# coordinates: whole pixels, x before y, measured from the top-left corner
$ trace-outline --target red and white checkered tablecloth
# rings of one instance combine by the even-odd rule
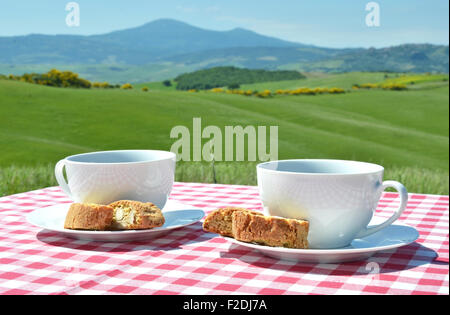
[[[206,295],[253,294],[449,294],[449,196],[411,194],[408,206],[399,220],[418,229],[420,236],[417,242],[397,249],[381,252],[365,261],[337,264],[304,264],[269,258],[253,250],[232,244],[228,241],[214,234],[204,232],[200,223],[176,230],[160,238],[149,241],[122,243],[108,243],[74,240],[49,231],[44,231],[27,223],[24,216],[34,209],[70,201],[57,186],[44,189],[0,198],[0,294],[183,294]],[[204,209],[207,212],[223,206],[239,206],[261,211],[261,206],[256,187],[186,183],[176,183],[170,199]],[[385,193],[380,202],[376,216],[388,217],[397,206],[399,201],[397,193]],[[378,272],[374,273],[373,266],[379,266]]]

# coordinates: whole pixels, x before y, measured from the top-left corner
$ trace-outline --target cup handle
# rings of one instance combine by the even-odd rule
[[[65,160],[63,159],[58,162],[55,167],[55,176],[57,181],[59,185],[66,194],[71,198],[72,198],[72,195],[69,187],[65,180],[63,173],[63,169],[65,165]]]
[[[400,183],[396,181],[384,181],[383,184],[383,192],[387,188],[393,188],[399,192],[400,196],[400,206],[390,218],[383,223],[374,226],[368,227],[363,230],[357,234],[355,238],[362,238],[370,235],[377,232],[386,227],[390,225],[400,217],[402,213],[406,208],[408,199],[408,194],[406,188]]]

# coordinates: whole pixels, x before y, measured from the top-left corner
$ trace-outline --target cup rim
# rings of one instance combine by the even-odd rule
[[[170,151],[158,150],[147,150],[139,149],[135,150],[114,150],[96,151],[77,154],[65,157],[66,158],[62,159],[69,163],[74,164],[97,165],[132,165],[148,163],[168,160],[172,159],[176,159],[176,154]],[[103,153],[118,153],[121,152],[151,152],[162,153],[167,154],[167,156],[155,159],[149,160],[140,161],[120,162],[89,162],[75,161],[70,159],[81,156],[85,156],[98,154]]]
[[[257,170],[262,170],[270,173],[299,175],[320,176],[343,176],[366,175],[375,174],[380,172],[384,172],[384,167],[378,164],[360,161],[349,160],[331,159],[287,159],[285,160],[278,160],[265,162],[257,164]],[[351,163],[370,166],[376,169],[368,171],[363,171],[347,173],[338,173],[340,172],[332,173],[323,173],[305,172],[287,171],[268,169],[263,166],[268,165],[273,163],[286,162],[290,162],[288,161],[309,162],[332,162],[347,163]]]

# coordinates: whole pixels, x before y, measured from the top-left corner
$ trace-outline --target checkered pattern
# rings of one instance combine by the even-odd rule
[[[36,191],[0,198],[0,294],[192,294],[196,295],[257,294],[449,294],[449,197],[445,196],[411,194],[407,209],[399,220],[417,228],[421,235],[416,243],[393,250],[381,252],[365,261],[339,264],[304,264],[278,260],[264,256],[254,250],[236,245],[214,234],[203,232],[200,223],[176,230],[158,239],[144,242],[116,243],[105,243],[74,240],[49,231],[43,231],[27,223],[24,218],[27,213],[41,207],[70,202],[59,188],[53,187]],[[203,209],[207,212],[222,206],[239,206],[261,211],[257,187],[184,183],[176,183],[170,198]],[[389,217],[400,201],[396,193],[384,193],[376,215],[382,217]]]

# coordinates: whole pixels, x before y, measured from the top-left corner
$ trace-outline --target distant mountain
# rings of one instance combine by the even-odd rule
[[[142,64],[156,62],[169,56],[189,53],[212,49],[219,49],[233,47],[304,47],[305,45],[293,43],[270,37],[265,36],[243,29],[236,29],[229,31],[216,31],[206,30],[178,21],[166,19],[151,22],[139,27],[98,35],[85,36],[63,35],[35,35],[8,37],[0,37],[0,63],[7,64],[29,64],[52,63],[58,64],[75,63],[88,64],[109,63]]]
[[[147,51],[163,57],[184,53],[196,52],[211,49],[219,49],[233,47],[295,47],[306,46],[301,44],[284,41],[279,39],[261,35],[254,32],[239,28],[228,31],[217,31],[207,30],[190,25],[186,23],[168,19],[161,19],[146,24],[139,27],[113,32],[108,34],[91,36],[88,38],[107,43],[115,44],[119,43],[124,46],[143,51]]]
[[[132,82],[158,80],[172,78],[181,73],[218,66],[232,66],[259,69],[335,72],[362,71],[429,72],[449,72],[449,46],[421,44],[411,44],[378,49],[332,49],[290,42],[262,35],[240,28],[227,31],[215,31],[203,29],[178,21],[167,19],[160,19],[138,27],[97,35],[86,36],[66,35],[40,35],[36,34],[24,36],[0,37],[0,72],[17,74],[34,71],[47,71],[52,67],[76,71],[91,80],[118,82],[128,81]]]

